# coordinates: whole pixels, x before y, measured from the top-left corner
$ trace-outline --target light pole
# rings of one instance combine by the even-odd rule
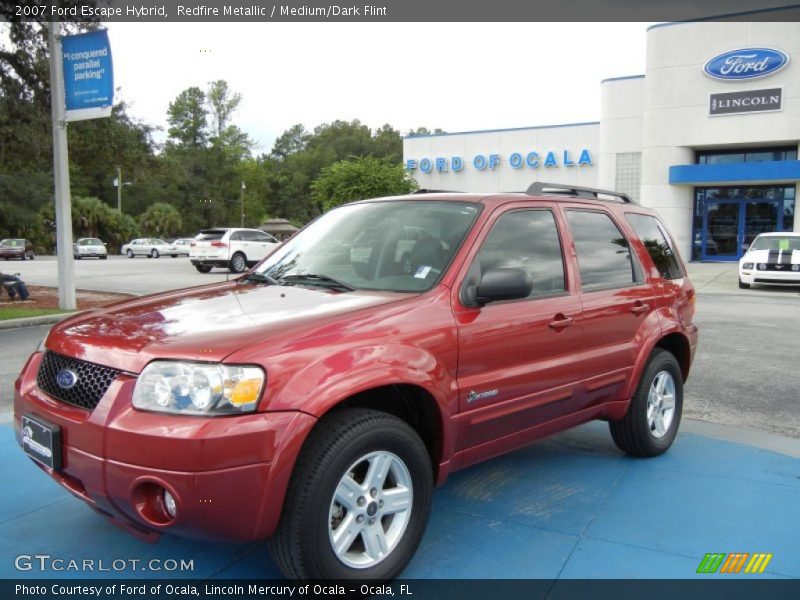
[[[240,206],[241,208],[241,227],[244,228],[244,221],[245,217],[244,210],[244,194],[246,187],[245,182],[242,181],[241,184]]]
[[[119,213],[122,213],[122,187],[132,185],[132,182],[122,182],[121,169],[118,165],[117,170],[117,177],[114,181],[114,184],[117,188],[117,208]]]

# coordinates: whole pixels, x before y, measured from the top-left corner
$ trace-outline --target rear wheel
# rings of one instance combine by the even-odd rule
[[[245,271],[247,267],[247,263],[245,255],[239,252],[235,253],[230,261],[229,270],[235,273],[241,273]]]
[[[431,461],[424,443],[409,425],[393,415],[366,409],[345,409],[332,414],[321,421],[309,436],[298,459],[285,500],[280,523],[270,542],[270,550],[277,565],[288,578],[313,579],[392,579],[402,571],[416,550],[426,527],[430,510],[433,482]]]
[[[154,248],[154,249],[151,250],[150,256],[153,258],[159,258],[159,254],[158,250]]]
[[[737,286],[741,289],[750,289],[751,285],[743,282],[740,278]]]
[[[609,422],[612,437],[616,445],[629,455],[640,457],[652,457],[663,453],[670,447],[676,437],[682,412],[683,386],[682,374],[676,358],[670,352],[657,348],[652,353],[643,373],[627,413],[622,419]]]
[[[29,251],[27,254],[27,258],[30,260],[34,260],[35,258],[35,254],[33,251]]]
[[[212,267],[207,265],[195,265],[196,270],[201,273],[209,273],[212,269]]]

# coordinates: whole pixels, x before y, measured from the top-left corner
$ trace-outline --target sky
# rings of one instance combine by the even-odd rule
[[[254,153],[269,152],[276,137],[298,122],[310,129],[327,121],[358,119],[373,129],[388,123],[404,134],[415,127],[441,128],[448,132],[594,121],[599,120],[601,79],[644,73],[647,23],[237,23],[112,23],[108,24],[118,97],[130,104],[130,115],[165,130],[155,135],[157,141],[165,140],[167,106],[183,90],[191,86],[205,88],[210,80],[225,79],[232,90],[242,94],[242,101],[233,121],[257,143]]]

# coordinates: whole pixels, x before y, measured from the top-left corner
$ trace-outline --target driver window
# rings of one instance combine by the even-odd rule
[[[550,210],[515,210],[502,215],[493,226],[478,254],[470,271],[471,276],[486,273],[489,269],[504,268],[518,268],[527,271],[533,282],[533,288],[529,297],[549,296],[565,292],[564,264],[560,240],[554,217]]]

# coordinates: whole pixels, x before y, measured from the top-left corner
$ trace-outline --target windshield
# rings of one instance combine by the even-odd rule
[[[761,250],[780,251],[800,251],[800,236],[758,236],[749,249],[751,251]]]
[[[326,276],[350,288],[406,292],[420,292],[430,289],[438,281],[480,212],[480,205],[462,202],[421,200],[369,202],[343,206],[327,213],[289,240],[258,267],[258,272],[276,279],[302,283],[302,276]]]
[[[24,245],[24,240],[20,239],[7,239],[0,242],[0,246],[7,247],[20,247]]]

